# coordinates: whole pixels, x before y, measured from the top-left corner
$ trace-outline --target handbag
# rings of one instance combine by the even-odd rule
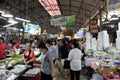
[[[65,59],[64,64],[64,69],[70,69],[70,61]]]

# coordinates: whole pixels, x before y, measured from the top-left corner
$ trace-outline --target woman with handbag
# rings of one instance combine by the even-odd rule
[[[79,48],[78,50],[78,45],[76,41],[72,41],[74,42],[71,42],[71,46],[72,48],[70,52],[69,53],[68,59],[70,62],[70,68],[71,80],[75,80],[74,79],[75,76],[76,80],[80,80],[80,76],[81,66],[81,59],[83,55],[83,54]]]
[[[68,70],[66,64],[66,60],[68,57],[69,51],[67,46],[66,41],[65,39],[62,39],[58,40],[59,54],[59,59],[61,64],[60,68],[61,66],[62,72],[64,74],[61,74],[65,77],[63,78],[67,78],[67,76]]]

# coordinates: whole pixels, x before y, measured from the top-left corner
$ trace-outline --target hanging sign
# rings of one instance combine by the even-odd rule
[[[39,25],[33,24],[26,24],[28,25],[24,25],[24,32],[29,34],[36,35],[41,35],[41,27]]]
[[[91,33],[98,33],[99,29],[98,31],[98,23],[97,19],[91,19],[89,23],[89,29]]]
[[[55,26],[64,27],[62,26],[67,27],[74,27],[75,23],[75,15],[69,15],[65,16],[67,15],[64,15],[60,16],[56,16],[51,18],[51,22],[50,20],[52,26]]]

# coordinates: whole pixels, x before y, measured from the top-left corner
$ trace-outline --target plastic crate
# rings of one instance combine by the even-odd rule
[[[98,68],[98,72],[101,74],[107,74],[111,72],[115,73],[116,71],[116,69],[114,68],[110,68],[106,69],[103,70],[99,69]]]
[[[120,75],[116,74],[112,75],[115,77],[112,79],[110,79],[108,76],[108,74],[103,74],[104,79],[106,80],[120,80]]]

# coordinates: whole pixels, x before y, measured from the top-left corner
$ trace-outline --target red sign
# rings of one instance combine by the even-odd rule
[[[91,33],[98,33],[98,23],[97,19],[91,19],[89,23],[89,28]]]

